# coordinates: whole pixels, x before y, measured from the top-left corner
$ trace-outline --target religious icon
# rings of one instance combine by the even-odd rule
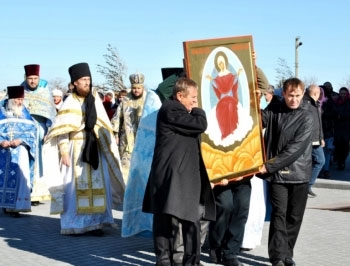
[[[210,53],[205,63],[203,75],[201,80],[202,104],[202,108],[212,108],[205,111],[208,115],[208,128],[206,132],[211,140],[217,145],[227,146],[232,145],[235,141],[239,141],[243,139],[247,133],[252,128],[253,122],[249,112],[249,87],[244,69],[238,57],[230,50],[224,47],[218,47]],[[211,74],[206,74],[206,70]],[[208,91],[210,95],[206,95]]]
[[[185,60],[185,68],[188,76],[197,82],[200,88],[199,97],[199,106],[205,110],[208,122],[208,127],[202,138],[201,148],[203,157],[210,180],[215,183],[225,179],[232,179],[243,176],[247,176],[258,172],[258,167],[263,164],[264,158],[259,102],[255,94],[256,78],[254,61],[252,57],[253,53],[252,36],[247,36],[235,37],[184,42]]]

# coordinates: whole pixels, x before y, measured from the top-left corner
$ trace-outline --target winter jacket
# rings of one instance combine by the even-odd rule
[[[312,167],[312,142],[311,142],[313,127],[313,118],[307,105],[303,101],[297,109],[290,109],[283,101],[271,104],[264,110],[262,110],[262,119],[263,127],[266,128],[264,137],[265,142],[267,162],[264,163],[268,173],[265,177],[268,181],[275,183],[289,183],[293,184],[300,183],[308,183],[311,175]]]
[[[323,133],[324,139],[326,139],[334,137],[335,125],[335,121],[337,120],[338,116],[335,103],[334,102],[331,98],[327,98],[327,99],[322,105],[322,121]]]
[[[202,218],[208,220],[215,220],[215,203],[213,194],[201,154],[200,145],[200,135],[207,129],[207,122],[205,112],[199,108],[195,108],[189,113],[181,103],[175,100],[165,100],[162,105],[158,113],[156,132],[156,140],[152,164],[143,202],[143,212],[162,214],[169,214],[180,219],[194,222]],[[200,218],[199,209],[200,205],[204,206],[204,216]]]
[[[320,103],[319,102],[314,100],[308,93],[305,93],[304,96],[303,100],[308,107],[311,113],[313,121],[312,143],[313,145],[318,146],[316,145],[321,145],[321,140],[323,140],[324,139],[323,134],[322,124],[321,111]]]

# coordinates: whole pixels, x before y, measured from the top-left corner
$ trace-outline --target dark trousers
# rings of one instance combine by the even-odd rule
[[[223,253],[223,259],[227,260],[235,258],[238,254],[243,240],[245,225],[248,217],[251,189],[250,181],[238,184],[233,183],[226,186],[218,186],[214,187],[214,191],[216,206],[216,221],[210,223],[209,230],[209,241],[210,249],[220,249]]]
[[[176,238],[178,225],[179,222],[181,225],[183,240],[184,249],[183,260],[183,265],[189,266],[192,265],[199,265],[200,261],[200,221],[193,222],[180,219],[170,215],[166,214],[154,214],[153,219],[153,230],[154,246],[156,258],[156,266],[170,266],[174,264],[174,242]]]
[[[349,153],[349,139],[347,138],[340,137],[336,137],[334,141],[335,149],[335,155],[339,169],[344,170],[343,165],[345,168],[345,163]]]
[[[178,230],[175,230],[176,234],[174,241],[174,247],[173,260],[175,264],[182,264],[184,251],[184,247],[182,233],[182,227],[180,223],[177,222],[179,221],[174,221],[174,222],[173,226]],[[211,222],[202,220],[200,222],[200,244],[201,248],[204,245],[209,227],[209,223]]]
[[[297,184],[282,184],[270,183],[270,195],[272,207],[271,219],[269,231],[268,248],[269,257],[271,262],[278,260],[283,260],[286,258],[293,258],[293,251],[299,233],[303,218],[307,201],[309,183]]]

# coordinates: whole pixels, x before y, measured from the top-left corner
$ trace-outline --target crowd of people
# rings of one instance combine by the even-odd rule
[[[156,117],[154,135],[154,149],[142,200],[142,212],[152,214],[152,233],[157,265],[200,265],[200,254],[204,241],[208,240],[210,262],[231,266],[243,266],[238,257],[239,253],[254,248],[260,240],[249,241],[250,222],[254,214],[254,197],[259,193],[263,197],[264,213],[254,234],[261,238],[262,224],[266,219],[270,221],[268,244],[268,256],[273,266],[294,266],[293,252],[302,223],[308,197],[317,197],[312,188],[318,177],[330,178],[330,164],[337,164],[338,171],[343,171],[349,151],[350,131],[350,101],[349,90],[345,87],[340,88],[337,94],[329,81],[321,85],[312,84],[306,88],[299,78],[289,78],[284,82],[280,95],[268,82],[261,69],[257,68],[257,93],[260,105],[266,160],[255,175],[212,183],[209,179],[203,160],[200,147],[201,137],[208,125],[205,111],[198,104],[198,84],[183,74],[173,77],[167,97],[159,97],[162,103]],[[67,92],[58,89],[50,90],[47,81],[40,78],[40,64],[24,65],[25,79],[19,86],[7,86],[7,97],[0,102],[0,206],[6,214],[19,218],[21,212],[30,212],[32,207],[47,199],[51,199],[50,214],[60,214],[61,235],[74,235],[89,234],[102,237],[105,226],[116,227],[111,210],[123,204],[124,194],[129,177],[133,151],[138,130],[147,96],[154,93],[144,88],[144,74],[136,73],[129,76],[130,90],[100,92],[92,88],[92,76],[88,63],[78,63],[68,68],[70,79]]]
[[[350,100],[349,89],[345,87],[340,87],[339,92],[335,92],[331,83],[326,81],[323,85],[313,85],[309,86],[309,92],[314,94],[314,99],[319,107],[321,120],[319,124],[320,128],[320,136],[318,140],[324,153],[318,152],[318,155],[312,156],[317,168],[316,173],[312,180],[314,181],[317,177],[327,179],[331,178],[330,167],[333,163],[338,171],[343,171],[349,154],[350,128]],[[317,196],[312,193],[308,194],[312,196]]]
[[[313,136],[312,144],[313,148],[312,157],[312,166],[313,170],[309,185],[309,198],[318,196],[312,191],[312,187],[317,178],[331,179],[331,174],[330,170],[332,165],[339,171],[344,171],[349,152],[350,130],[350,98],[349,89],[345,87],[340,87],[339,92],[335,92],[333,88],[332,83],[327,81],[320,85],[312,84],[307,87],[303,99],[309,106],[314,119]],[[273,101],[281,99],[281,92],[275,89],[270,85],[271,87],[263,91],[264,102],[269,103],[270,97]]]

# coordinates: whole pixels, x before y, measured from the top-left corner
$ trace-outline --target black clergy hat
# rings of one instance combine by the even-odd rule
[[[24,86],[8,86],[7,89],[8,98],[11,99],[24,98]]]
[[[69,73],[71,78],[71,83],[83,77],[91,77],[91,73],[89,67],[90,66],[86,63],[77,63],[79,64],[72,65],[68,70]]]
[[[161,68],[162,76],[163,80],[164,80],[170,76],[174,74],[179,77],[180,76],[182,76],[184,71],[184,68],[178,67],[172,67],[170,68]]]

